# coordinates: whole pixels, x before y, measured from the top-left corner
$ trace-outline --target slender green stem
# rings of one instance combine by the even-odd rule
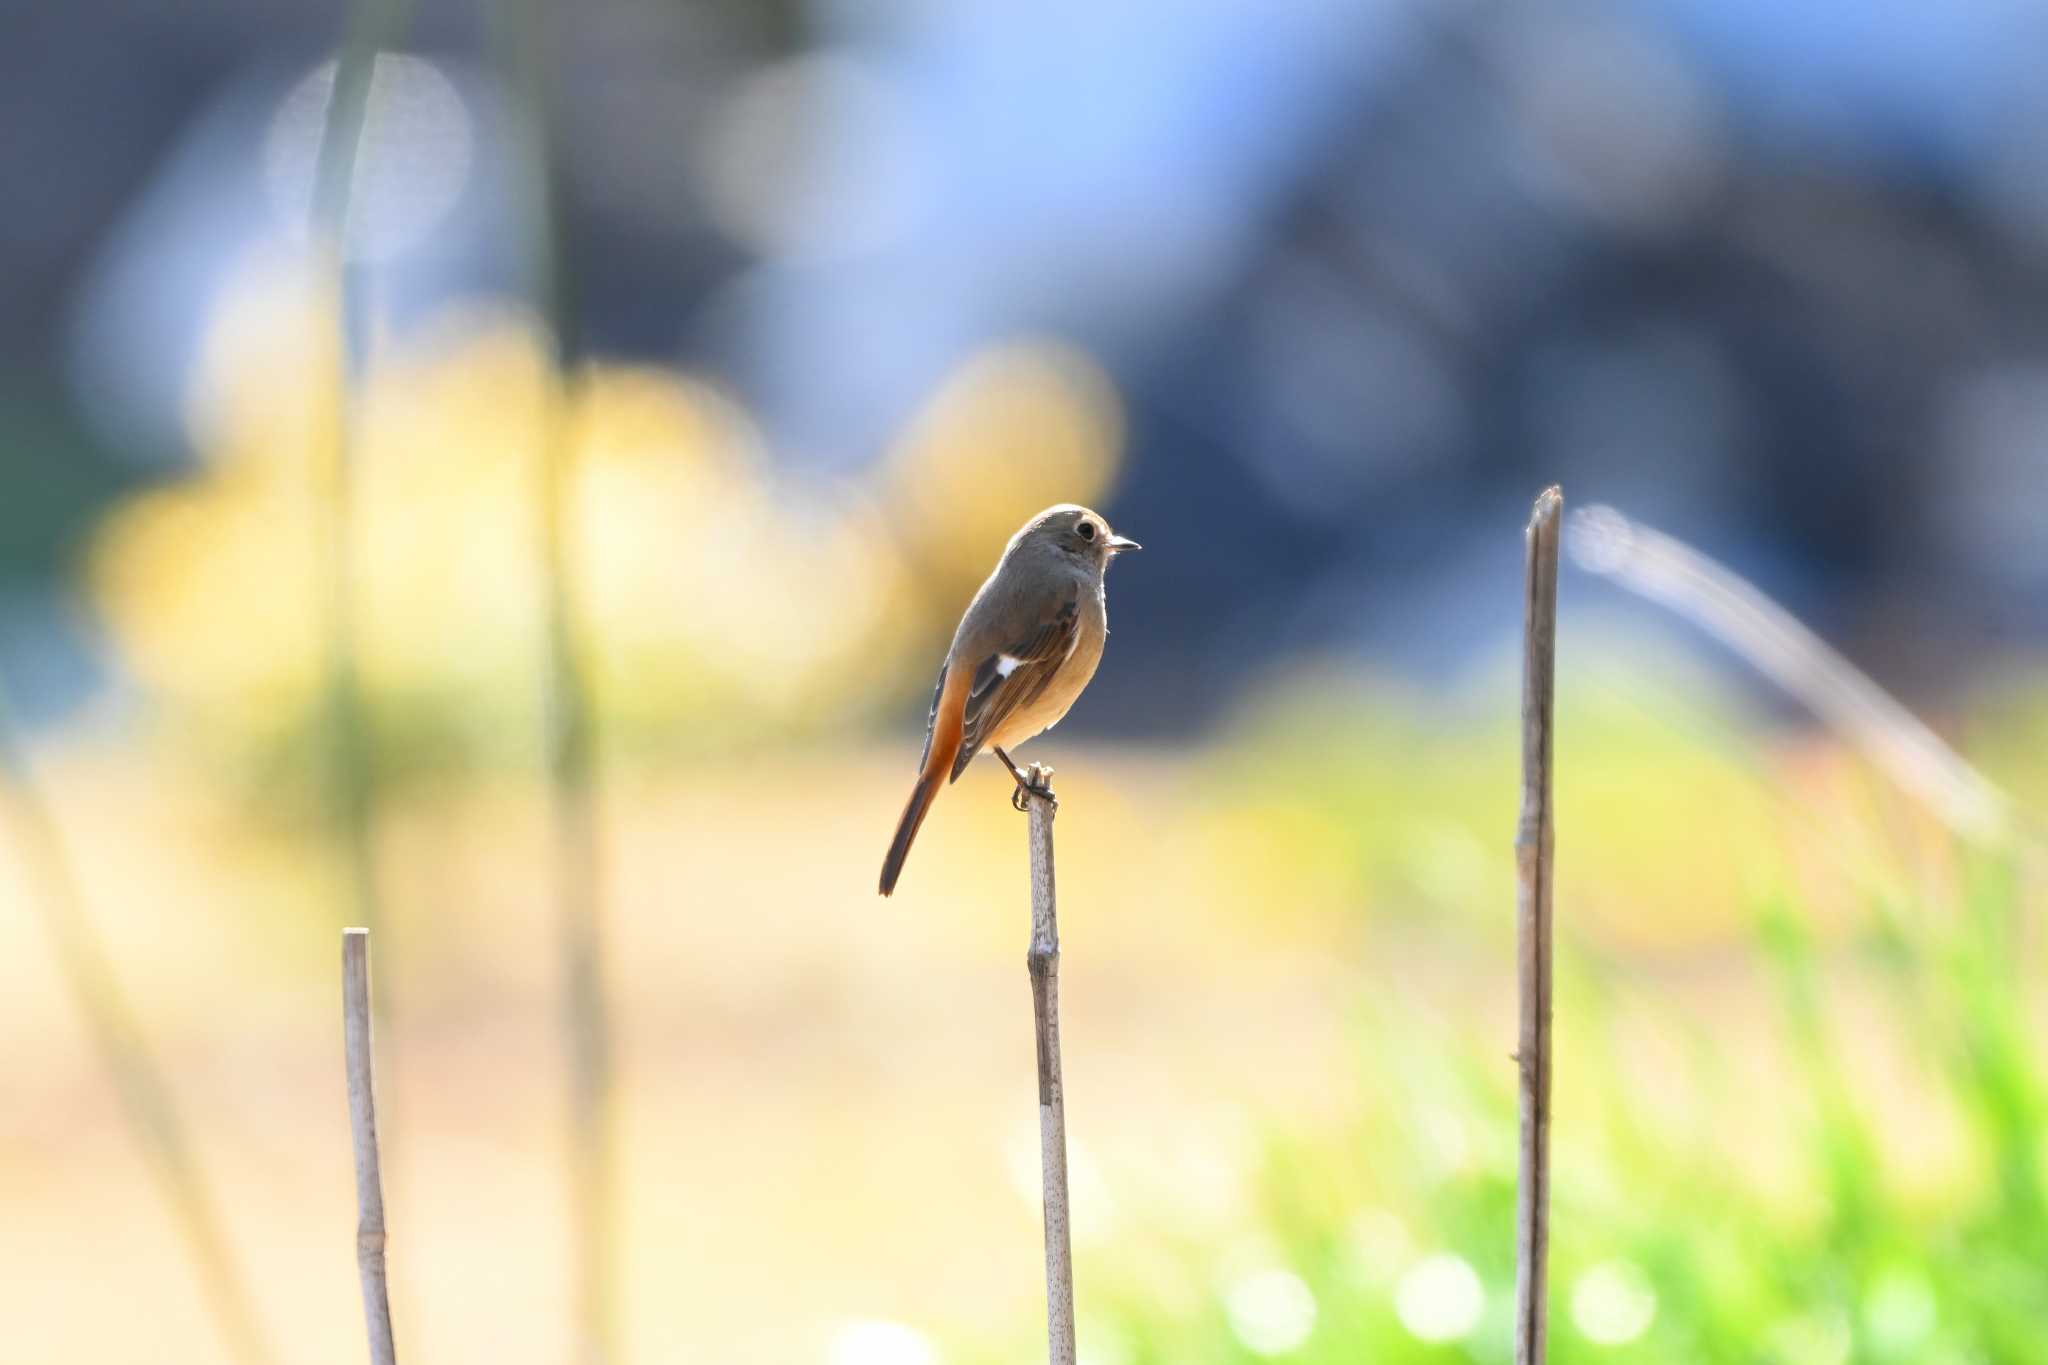
[[[581,662],[572,577],[573,547],[568,508],[575,472],[566,413],[568,390],[579,364],[580,338],[563,231],[547,69],[546,12],[539,0],[523,0],[493,10],[503,66],[514,91],[524,188],[522,221],[529,286],[547,323],[554,352],[551,384],[543,408],[538,492],[544,603],[545,738],[555,850],[555,886],[570,1089],[570,1193],[575,1272],[574,1308],[575,1360],[601,1363],[620,1359],[613,1257],[616,1172],[612,1044],[604,966],[603,885],[594,704]]]
[[[405,0],[358,0],[335,70],[315,173],[311,236],[311,260],[327,299],[338,308],[336,364],[325,388],[331,407],[312,461],[312,485],[319,519],[324,627],[324,723],[327,812],[341,850],[349,905],[344,920],[377,935],[390,962],[392,941],[381,908],[373,845],[375,781],[368,713],[356,660],[357,612],[353,555],[355,504],[352,452],[352,396],[356,358],[363,353],[364,274],[349,265],[351,203],[372,95],[377,54],[399,40],[408,15]],[[394,1074],[395,1002],[388,980],[374,1001],[385,1042],[387,1080]],[[386,1131],[385,1165],[397,1167],[395,1132]]]
[[[355,174],[368,107],[377,53],[398,38],[407,18],[405,0],[359,0],[342,51],[338,57],[316,167],[311,221],[317,244],[339,261],[344,249]]]
[[[5,807],[32,884],[31,900],[45,921],[67,989],[80,1008],[93,1044],[117,1092],[124,1115],[192,1257],[204,1297],[234,1358],[248,1365],[263,1365],[275,1359],[231,1254],[212,1193],[194,1155],[185,1122],[162,1069],[154,1057],[90,917],[55,820],[16,741],[5,698],[0,695],[0,773],[4,773]]]
[[[314,262],[339,309],[339,372],[334,377],[332,414],[313,468],[321,519],[325,653],[324,706],[329,814],[344,850],[350,901],[348,919],[374,931],[382,926],[372,838],[375,794],[369,722],[355,655],[356,611],[352,546],[355,510],[351,419],[352,357],[360,351],[358,319],[363,280],[348,266],[350,209],[378,52],[397,40],[408,16],[404,0],[361,0],[336,67],[316,166],[312,224]],[[388,986],[378,999],[379,1015],[388,1022],[392,1011]]]

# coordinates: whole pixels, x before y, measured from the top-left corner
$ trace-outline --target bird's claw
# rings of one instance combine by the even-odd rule
[[[1020,812],[1029,812],[1031,798],[1036,797],[1045,800],[1053,811],[1057,813],[1058,803],[1049,780],[1040,769],[1034,768],[1032,778],[1019,781],[1013,790],[1011,798],[1014,809]]]
[[[1011,774],[1016,784],[1011,796],[1013,808],[1021,813],[1030,811],[1030,798],[1037,797],[1045,800],[1055,814],[1059,806],[1050,784],[1052,769],[1041,764],[1034,764],[1027,770],[1020,770],[1001,747],[994,747],[992,751]]]

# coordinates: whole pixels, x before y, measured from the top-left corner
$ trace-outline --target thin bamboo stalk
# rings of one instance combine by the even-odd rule
[[[386,1232],[378,1142],[374,1077],[374,1046],[369,969],[369,930],[359,927],[343,929],[343,989],[346,1072],[358,1209],[356,1248],[371,1365],[396,1365],[386,1269]]]
[[[1030,862],[1032,889],[1032,930],[1027,958],[1034,1008],[1042,1166],[1049,1356],[1052,1365],[1073,1365],[1077,1356],[1059,1014],[1059,945],[1056,910],[1053,823],[1056,807],[1049,784],[1050,770],[1035,764],[1029,773],[1035,790],[1030,799]]]
[[[1517,836],[1520,1033],[1517,1057],[1520,1075],[1520,1176],[1518,1185],[1515,1350],[1516,1365],[1543,1365],[1547,1355],[1550,1110],[1552,1071],[1552,876],[1554,845],[1552,778],[1557,569],[1562,492],[1554,485],[1537,497],[1526,532],[1525,654],[1522,705],[1523,751],[1522,806]]]

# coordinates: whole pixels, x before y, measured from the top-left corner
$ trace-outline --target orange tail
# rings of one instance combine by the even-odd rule
[[[912,844],[944,780],[945,768],[934,765],[921,775],[905,809],[882,868],[879,884],[880,895],[888,896],[893,893]]]
[[[965,691],[965,676],[952,688],[942,687],[942,695],[933,718],[933,732],[921,773],[901,818],[880,875],[879,890],[882,896],[892,895],[913,842],[938,793],[951,777],[954,763],[962,743],[961,715]]]

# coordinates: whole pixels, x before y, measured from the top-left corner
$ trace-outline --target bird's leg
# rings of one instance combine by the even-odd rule
[[[1009,771],[1016,783],[1011,798],[1013,807],[1020,812],[1028,811],[1028,795],[1032,786],[1002,748],[992,746],[992,751]]]
[[[1036,782],[1025,776],[1002,748],[992,746],[992,751],[1008,769],[1016,783],[1011,799],[1014,808],[1021,812],[1029,811],[1029,799],[1033,796],[1041,797],[1048,801],[1056,812],[1058,803],[1048,780],[1041,779]],[[1035,770],[1046,773],[1049,777],[1050,770],[1041,768]]]

